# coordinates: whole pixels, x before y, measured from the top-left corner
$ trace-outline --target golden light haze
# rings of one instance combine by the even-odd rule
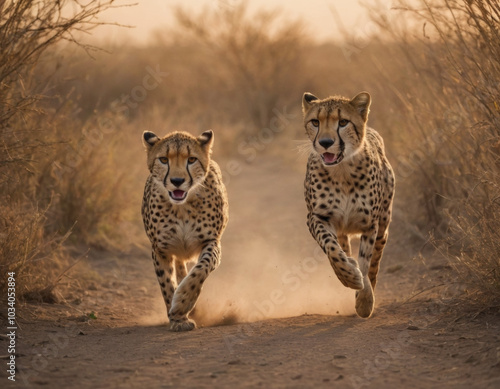
[[[124,7],[111,9],[101,17],[107,22],[133,26],[132,28],[121,28],[113,26],[98,27],[93,34],[97,39],[113,43],[124,41],[145,44],[153,37],[155,31],[175,27],[174,9],[179,6],[197,13],[204,9],[220,9],[221,11],[235,7],[245,0],[191,0],[187,1],[177,0],[142,0],[138,1],[120,0],[115,3]],[[360,30],[370,33],[374,26],[370,24],[366,10],[362,4],[376,4],[373,1],[367,2],[356,0],[292,0],[288,1],[278,0],[247,0],[249,14],[253,14],[261,10],[281,10],[282,20],[289,20],[302,19],[306,27],[306,31],[318,41],[338,41],[342,39],[336,20],[332,12],[335,8],[345,29],[349,31]],[[376,2],[378,8],[382,11],[389,11],[393,0],[380,0]]]

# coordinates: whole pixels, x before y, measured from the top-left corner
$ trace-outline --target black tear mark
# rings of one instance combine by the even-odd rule
[[[338,123],[337,132],[339,139],[339,143],[340,151],[343,152],[345,148],[345,144],[343,140],[340,135],[340,123],[341,119],[340,112],[340,107],[338,110]]]
[[[354,129],[359,141],[361,140],[361,135],[358,130],[356,126],[353,122],[351,122],[354,128]]]
[[[163,182],[166,189],[167,186],[167,179],[169,174],[170,168],[170,162],[168,158],[169,152],[169,148],[167,145],[167,154],[166,152],[167,158],[167,172],[165,176]]]

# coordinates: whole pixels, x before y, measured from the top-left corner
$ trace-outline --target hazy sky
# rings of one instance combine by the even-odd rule
[[[172,13],[173,8],[180,5],[187,9],[192,9],[193,13],[198,13],[207,6],[214,9],[227,9],[235,6],[244,0],[117,0],[117,4],[126,4],[139,3],[135,6],[117,9],[107,12],[104,16],[105,20],[135,26],[135,29],[126,29],[106,27],[94,31],[94,35],[98,38],[113,41],[125,39],[141,43],[146,43],[153,31],[162,27],[175,25]],[[331,7],[335,8],[340,16],[344,25],[351,31],[368,31],[374,26],[369,24],[366,12],[361,4],[365,3],[372,4],[374,0],[251,0],[247,1],[250,13],[260,9],[281,9],[286,17],[291,19],[302,18],[306,23],[310,32],[319,40],[340,39],[335,20],[332,14]],[[388,13],[393,0],[378,0],[381,10]]]

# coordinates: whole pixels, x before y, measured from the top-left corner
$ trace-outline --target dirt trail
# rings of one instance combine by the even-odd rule
[[[341,286],[323,256],[313,253],[316,247],[305,226],[305,207],[302,201],[302,173],[293,171],[279,160],[258,165],[244,165],[242,174],[231,179],[229,186],[231,220],[223,241],[223,260],[220,268],[209,277],[199,302],[197,320],[202,327],[190,333],[167,332],[165,310],[146,246],[126,255],[92,252],[88,263],[96,274],[95,280],[82,295],[76,292],[67,296],[66,304],[24,306],[20,322],[17,382],[7,382],[5,368],[0,371],[1,387],[96,388],[191,388],[282,387],[286,388],[329,387],[361,388],[366,387],[401,388],[443,387],[456,388],[500,388],[500,318],[498,313],[484,312],[474,317],[466,314],[460,317],[449,307],[447,288],[434,288],[412,297],[415,293],[449,278],[450,268],[438,261],[416,261],[399,246],[404,227],[396,211],[391,237],[383,261],[377,293],[377,306],[373,318],[364,320],[353,315],[354,292]],[[0,350],[6,350],[6,339],[0,338]]]

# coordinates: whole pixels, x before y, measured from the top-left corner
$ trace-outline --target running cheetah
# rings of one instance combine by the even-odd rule
[[[226,192],[218,165],[211,158],[211,152],[214,136],[211,130],[202,133],[198,138],[184,132],[175,132],[161,138],[151,132],[143,132],[143,142],[147,151],[147,164],[150,174],[146,182],[142,206],[142,213],[145,229],[152,245],[152,255],[157,276],[165,302],[171,331],[189,331],[196,327],[195,322],[188,318],[188,314],[193,310],[203,285],[210,272],[216,269],[220,263],[221,249],[220,240],[228,220],[228,205]],[[197,264],[188,271],[185,263],[197,257]]]
[[[306,132],[312,143],[312,149],[308,159],[305,183],[305,198],[308,211],[307,222],[310,232],[327,256],[337,276],[344,286],[356,289],[356,312],[361,317],[366,318],[371,316],[374,306],[374,290],[383,250],[387,241],[395,186],[394,173],[384,153],[384,144],[380,135],[374,129],[366,127],[371,99],[369,93],[363,92],[350,99],[336,96],[321,100],[310,93],[304,93],[302,104]],[[349,235],[361,234],[360,247],[358,261],[351,257],[351,249]]]

